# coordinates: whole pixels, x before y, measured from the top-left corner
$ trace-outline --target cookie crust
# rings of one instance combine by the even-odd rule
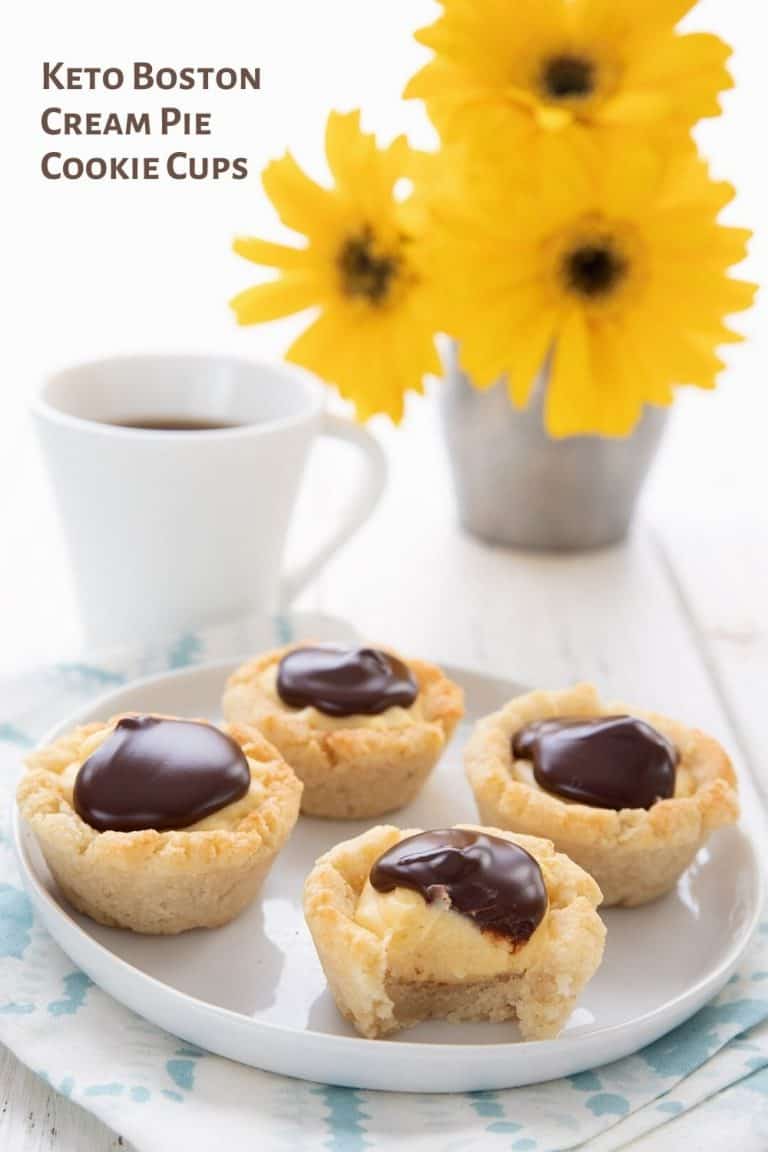
[[[605,905],[637,906],[655,899],[671,889],[714,829],[736,822],[739,812],[736,775],[727,754],[713,738],[659,714],[601,702],[597,691],[590,683],[559,691],[535,691],[519,697],[478,723],[465,749],[465,768],[482,819],[515,832],[545,836],[595,878],[603,893]],[[541,788],[533,781],[530,763],[512,758],[511,741],[517,731],[533,721],[561,716],[602,716],[626,713],[646,721],[673,742],[679,753],[677,794],[647,809],[609,810],[568,801]]]
[[[16,796],[21,814],[31,827],[60,889],[75,908],[103,924],[151,934],[173,934],[194,928],[220,926],[237,916],[255,897],[274,860],[290,834],[298,817],[302,787],[295,775],[273,747],[258,733],[234,724],[223,728],[241,747],[250,767],[251,787],[245,797],[186,829],[169,831],[99,832],[82,820],[72,805],[72,789],[78,766],[111,731],[122,716],[115,716],[109,722],[84,724],[30,755]]]
[[[602,896],[594,880],[544,840],[472,825],[459,826],[508,839],[529,851],[542,867],[548,891],[548,911],[531,939],[509,952],[508,970],[489,978],[437,981],[423,978],[417,969],[405,973],[400,962],[396,975],[388,970],[387,940],[355,920],[356,907],[374,862],[389,847],[420,830],[378,826],[353,839],[338,844],[319,859],[305,883],[304,908],[309,928],[339,1012],[366,1038],[379,1038],[430,1018],[495,1021],[516,1020],[524,1039],[554,1038],[564,1026],[582,990],[601,962],[606,931],[595,910]]]
[[[264,687],[264,676],[279,664],[284,655],[300,645],[291,645],[262,654],[238,668],[228,680],[223,699],[224,716],[231,722],[254,726],[277,748],[304,784],[302,811],[309,815],[335,819],[371,819],[405,806],[415,798],[431,772],[463,714],[463,691],[435,665],[417,660],[406,661],[419,686],[419,695],[411,709],[392,709],[376,717],[350,717],[331,723],[310,708],[290,709]]]

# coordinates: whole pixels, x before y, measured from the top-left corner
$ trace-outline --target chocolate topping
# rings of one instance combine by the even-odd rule
[[[348,649],[327,646],[298,648],[288,653],[280,662],[277,678],[277,691],[283,702],[292,707],[311,706],[330,716],[376,715],[393,706],[410,707],[418,694],[418,687],[408,667],[394,656],[376,649]]]
[[[422,833],[401,840],[378,859],[370,873],[371,885],[383,894],[402,886],[417,891],[428,904],[447,897],[453,909],[474,921],[480,929],[500,934],[518,943],[528,940],[545,915],[548,901],[546,888],[538,862],[525,850],[505,839],[464,829],[450,829]]]
[[[620,810],[625,808],[648,809],[659,800],[674,796],[678,752],[664,736],[642,720],[625,715],[591,718],[558,718],[531,723],[517,732],[511,741],[514,758],[532,760],[535,780],[543,789],[590,806]]]
[[[237,743],[220,730],[206,723],[147,716],[122,718],[102,745],[80,767],[74,786],[74,807],[80,817],[99,832],[112,831],[127,832],[147,829],[164,830],[185,828],[243,797],[250,787],[250,771],[247,760]]]

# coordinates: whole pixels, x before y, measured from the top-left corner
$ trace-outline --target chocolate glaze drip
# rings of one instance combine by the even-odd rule
[[[418,687],[408,667],[396,657],[376,649],[344,649],[330,646],[297,648],[283,657],[278,668],[277,691],[283,702],[292,707],[312,706],[329,716],[376,715],[393,706],[410,707],[418,694]]]
[[[449,829],[422,833],[401,840],[378,859],[370,874],[371,885],[383,894],[402,886],[416,891],[429,903],[447,897],[453,909],[472,920],[480,929],[500,934],[518,943],[528,940],[545,915],[548,901],[546,888],[538,862],[522,848],[502,838],[464,829]]]
[[[619,810],[626,808],[649,809],[658,801],[674,795],[678,755],[676,750],[664,736],[642,720],[625,715],[591,718],[559,718],[534,722],[517,731],[511,743],[514,758],[532,760],[535,779],[542,788],[575,801],[597,807]]]
[[[244,796],[250,787],[250,769],[242,750],[229,736],[209,724],[147,716],[122,718],[105,742],[81,766],[74,786],[74,807],[80,817],[95,830],[127,832],[147,829],[164,830],[185,828]]]

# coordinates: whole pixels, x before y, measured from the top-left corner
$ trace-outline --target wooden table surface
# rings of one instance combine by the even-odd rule
[[[715,733],[732,752],[740,769],[752,771],[764,794],[768,791],[768,738],[762,712],[762,693],[768,672],[768,620],[764,592],[768,582],[768,514],[763,504],[766,487],[762,450],[745,437],[740,451],[722,452],[722,428],[734,417],[727,396],[709,403],[683,403],[670,428],[632,538],[626,547],[587,555],[535,556],[486,547],[462,535],[456,525],[447,470],[432,404],[421,404],[405,429],[382,432],[393,465],[390,487],[376,516],[298,605],[347,617],[368,637],[391,643],[407,651],[484,669],[537,685],[559,686],[579,678],[592,678],[610,695],[677,715]],[[0,1148],[5,1152],[104,1152],[123,1146],[119,1138],[77,1107],[59,1097],[0,1048]],[[353,463],[340,453],[324,457],[318,450],[298,515],[294,552],[302,551],[328,504],[337,502]]]

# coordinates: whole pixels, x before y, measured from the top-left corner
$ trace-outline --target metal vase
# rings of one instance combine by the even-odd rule
[[[547,372],[543,371],[528,407],[522,411],[512,406],[503,380],[485,392],[474,389],[459,366],[456,344],[450,343],[443,348],[444,382],[440,389],[443,423],[452,468],[461,524],[470,533],[491,543],[540,551],[589,550],[614,544],[626,538],[638,497],[660,442],[668,414],[665,409],[648,408],[632,435],[618,440],[592,435],[553,440],[545,432],[542,414]]]

